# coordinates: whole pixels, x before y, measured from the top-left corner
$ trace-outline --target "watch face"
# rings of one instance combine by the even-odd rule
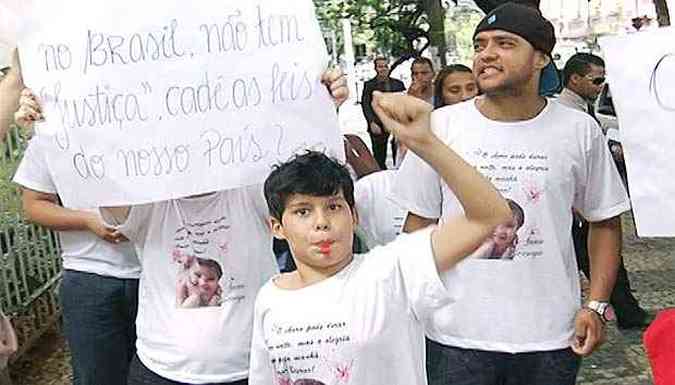
[[[616,316],[614,310],[612,306],[607,306],[603,315],[606,321],[612,321],[616,320]]]

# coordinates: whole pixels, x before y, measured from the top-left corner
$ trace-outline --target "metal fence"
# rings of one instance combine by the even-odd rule
[[[60,315],[60,311],[56,297],[56,286],[60,279],[62,270],[58,238],[57,234],[36,225],[28,223],[23,219],[19,187],[10,182],[20,161],[27,142],[18,129],[12,128],[0,147],[0,308],[12,318],[19,340],[19,352],[13,357],[18,358],[47,330],[53,325]]]

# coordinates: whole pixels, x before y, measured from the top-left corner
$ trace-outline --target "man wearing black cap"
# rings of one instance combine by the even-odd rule
[[[496,227],[494,234],[479,247],[482,258],[468,258],[443,278],[449,292],[458,293],[453,303],[424,321],[429,341],[427,363],[430,384],[495,385],[570,385],[575,383],[580,357],[592,353],[604,340],[604,323],[613,316],[608,301],[614,283],[619,259],[621,231],[618,215],[629,209],[629,202],[599,126],[591,117],[540,96],[559,86],[558,75],[550,56],[555,43],[554,28],[535,7],[508,3],[490,12],[481,22],[474,33],[474,73],[483,95],[473,100],[436,110],[432,116],[432,128],[445,142],[486,175],[503,195],[522,208],[522,216]],[[411,213],[406,221],[405,231],[411,231],[438,221],[452,220],[462,209],[448,188],[423,161],[411,154],[403,163],[393,189],[394,199]],[[591,286],[588,303],[581,307],[579,280],[571,235],[572,207],[590,221]]]

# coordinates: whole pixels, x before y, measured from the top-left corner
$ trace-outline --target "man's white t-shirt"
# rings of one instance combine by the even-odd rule
[[[138,249],[143,269],[139,289],[139,305],[137,321],[137,354],[144,365],[157,374],[174,381],[197,384],[238,381],[247,377],[255,296],[260,287],[278,271],[271,245],[272,239],[266,220],[268,211],[263,199],[261,185],[228,190],[197,197],[179,199],[132,207],[126,222],[120,226],[121,232],[134,242]],[[214,278],[208,284],[202,281],[209,277]]]
[[[64,231],[59,233],[64,269],[123,279],[137,279],[140,275],[140,265],[133,246],[130,242],[124,242],[116,245],[103,240],[90,231]],[[19,166],[14,176],[14,182],[28,189],[47,194],[58,194],[53,178],[53,172],[47,159],[49,141],[50,137],[37,135],[30,141]],[[88,211],[98,214],[98,208],[93,208]]]
[[[495,122],[484,117],[470,101],[442,108],[432,113],[432,128],[441,139],[467,161],[488,177],[503,196],[515,203],[510,236],[507,228],[498,231],[481,247],[482,257],[469,257],[458,265],[452,282],[445,280],[446,285],[460,287],[462,294],[451,308],[439,310],[425,326],[427,335],[438,343],[463,348],[515,353],[520,352],[555,350],[570,347],[575,313],[580,306],[580,287],[571,234],[572,207],[590,221],[599,221],[613,217],[629,209],[629,201],[600,129],[592,118],[581,112],[570,109],[549,99],[545,108],[534,119],[517,122]],[[461,206],[448,187],[430,167],[414,154],[409,154],[403,163],[393,187],[393,198],[412,213],[428,218],[439,218],[444,221],[462,212]]]
[[[354,190],[355,203],[359,219],[359,225],[364,231],[367,237],[366,241],[370,249],[378,245],[383,245],[393,241],[401,232],[407,212],[390,198],[390,191],[392,183],[396,175],[396,170],[383,170],[364,176],[355,183]]]
[[[426,384],[424,335],[421,320],[428,317],[434,309],[451,301],[439,277],[431,248],[431,228],[416,233],[403,235],[386,246],[378,247],[364,255],[355,255],[353,261],[339,273],[319,283],[297,290],[287,290],[277,287],[273,278],[260,290],[256,303],[249,383],[253,385],[320,384],[362,384],[417,385]]]

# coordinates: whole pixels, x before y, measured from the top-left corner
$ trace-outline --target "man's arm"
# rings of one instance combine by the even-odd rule
[[[10,126],[14,121],[14,113],[18,110],[20,94],[24,87],[20,69],[17,50],[14,50],[12,56],[12,66],[10,69],[8,74],[0,80],[0,140],[4,139],[5,136],[8,131]]]
[[[91,231],[99,237],[111,243],[117,243],[125,239],[123,236],[113,228],[104,224],[101,219],[94,213],[85,211],[68,209],[60,206],[56,195],[36,191],[26,188],[22,188],[22,199],[25,219],[53,230],[62,231]]]
[[[590,279],[590,299],[600,301],[608,301],[612,293],[614,286],[619,265],[622,245],[622,229],[620,215],[603,221],[589,223],[589,233],[588,246],[591,276]]]
[[[404,144],[432,167],[453,192],[464,208],[465,215],[446,222],[432,233],[432,246],[437,269],[442,272],[450,269],[480,246],[498,224],[506,222],[512,215],[507,203],[490,182],[433,134],[430,127],[430,115],[433,107],[425,102],[406,95],[396,94],[384,94],[379,92],[374,94],[373,108],[387,128]]]

